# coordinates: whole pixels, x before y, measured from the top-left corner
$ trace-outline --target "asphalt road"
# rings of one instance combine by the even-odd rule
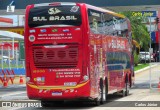
[[[144,107],[145,107],[145,110],[158,110],[160,109],[160,102],[154,102],[156,103],[151,106],[152,107],[144,106],[143,101],[145,103],[144,101],[160,101],[160,91],[156,89],[159,82],[160,72],[160,65],[155,65],[157,66],[154,66],[150,69],[146,69],[135,74],[135,83],[134,87],[130,89],[130,93],[129,96],[125,97],[121,97],[120,95],[109,95],[107,100],[111,102],[107,102],[102,105],[98,106],[94,106],[92,103],[86,102],[85,103],[81,102],[66,102],[63,104],[53,106],[55,107],[47,108],[43,108],[38,105],[38,107],[28,107],[4,108],[6,107],[0,108],[2,110],[31,110],[48,109],[46,110],[53,109],[69,109],[67,110],[74,109],[80,109],[95,110],[99,109],[100,110],[124,110],[135,110],[144,109]],[[4,89],[0,88],[0,101],[15,101],[13,100],[20,101],[32,101],[28,99],[26,95],[26,90],[25,86],[19,86],[19,87],[12,88],[14,87]],[[150,81],[151,81],[151,85],[152,89],[150,89]],[[140,106],[139,103],[141,104],[142,102],[143,105]],[[156,106],[156,104],[159,105],[159,107]],[[151,75],[151,79],[150,78]]]

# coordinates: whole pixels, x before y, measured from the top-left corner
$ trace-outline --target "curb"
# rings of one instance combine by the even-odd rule
[[[5,88],[2,86],[0,86],[0,89],[4,89],[17,88],[26,87],[26,86],[25,82],[24,84],[16,84],[10,85]],[[0,97],[1,97],[1,96],[0,95]]]
[[[156,64],[152,65],[150,66],[150,65],[146,67],[139,70],[135,71],[135,74],[139,73],[150,68],[151,67],[151,68],[157,66],[159,64]]]

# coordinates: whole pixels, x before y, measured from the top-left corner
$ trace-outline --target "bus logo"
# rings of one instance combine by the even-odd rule
[[[59,9],[55,8],[50,8],[48,11],[49,14],[51,15],[56,14],[61,12]]]
[[[52,32],[58,32],[58,30],[56,29],[52,29]]]
[[[70,11],[71,12],[77,12],[79,8],[78,6],[73,6]]]

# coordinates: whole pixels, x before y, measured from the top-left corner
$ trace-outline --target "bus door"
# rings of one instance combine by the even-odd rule
[[[91,67],[90,71],[91,70],[90,74],[91,76],[90,75],[91,85],[91,93],[95,94],[97,95],[99,91],[99,81],[98,81],[100,77],[101,70],[100,70],[102,67],[102,25],[101,27],[102,21],[101,16],[101,12],[90,9],[88,9],[89,22],[91,34],[90,32],[90,63]],[[94,15],[96,14],[97,16]]]
[[[91,88],[91,96],[92,94],[94,98],[96,94],[97,96],[98,94],[99,90],[98,86],[99,88],[99,83],[98,79],[100,78],[100,75],[102,71],[101,72],[102,67],[101,58],[102,60],[102,55],[101,40],[101,36],[95,35],[92,34],[90,37],[90,45],[91,43],[90,50],[90,72]]]
[[[103,56],[102,51],[102,35],[96,35],[98,36],[95,35],[94,41],[95,39],[94,52],[94,57],[95,55],[94,60],[95,64],[94,71],[94,79],[96,82],[95,81],[96,93],[100,92],[99,91],[99,79],[102,78],[103,72],[102,65],[103,67],[102,62],[102,54]]]

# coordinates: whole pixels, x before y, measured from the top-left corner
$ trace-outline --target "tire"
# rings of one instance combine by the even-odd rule
[[[127,83],[125,83],[125,96],[128,96],[129,94],[129,84]]]
[[[129,94],[129,85],[128,81],[129,83],[128,79],[128,75],[126,75],[125,80],[125,89],[121,91],[121,95],[122,97],[130,95]]]
[[[99,98],[96,98],[94,101],[94,105],[97,106],[101,105],[100,104],[100,102]]]
[[[129,82],[128,75],[126,75],[125,80],[125,96],[128,96],[129,94]]]
[[[106,101],[107,101],[108,89],[108,79],[106,77],[105,82],[105,93]]]
[[[125,97],[125,90],[122,90],[121,93],[120,97],[121,95],[121,97]]]
[[[95,106],[99,106],[103,101],[103,81],[104,80],[100,79],[99,86],[99,96],[93,101]]]
[[[100,82],[100,92],[101,96],[100,100],[100,104],[104,104],[106,101],[106,85],[103,84],[103,79],[101,79]]]
[[[132,78],[130,74],[129,76],[129,86],[131,89],[132,85]]]
[[[104,90],[103,85],[103,81],[104,80],[100,79],[100,97],[101,95],[100,100],[100,104],[101,104],[105,103],[103,101],[103,96]]]

